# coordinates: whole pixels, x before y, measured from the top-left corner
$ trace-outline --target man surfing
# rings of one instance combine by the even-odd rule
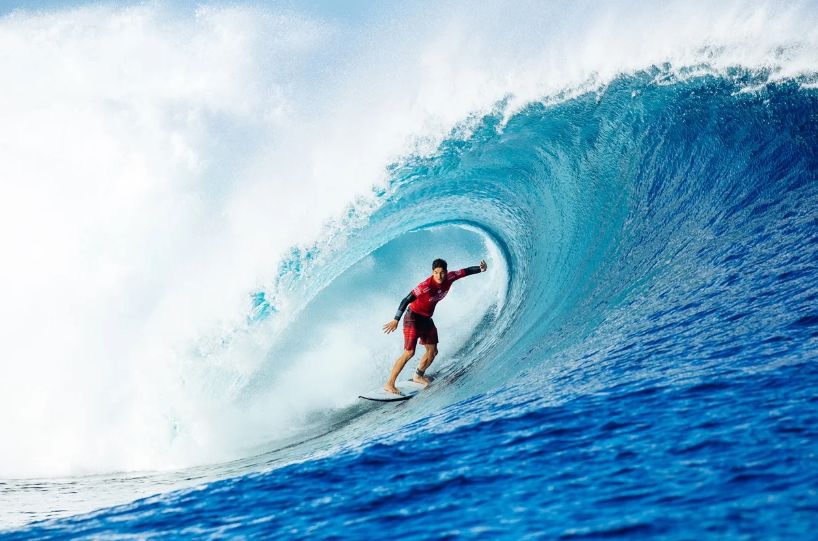
[[[488,266],[483,260],[479,265],[447,273],[447,262],[441,259],[435,259],[432,264],[433,274],[417,286],[403,299],[393,320],[383,326],[384,333],[388,334],[396,330],[399,321],[408,305],[409,309],[404,320],[404,352],[396,361],[384,390],[394,394],[402,395],[395,385],[398,376],[408,360],[414,356],[417,342],[425,346],[426,351],[413,378],[414,382],[428,386],[429,380],[423,375],[437,355],[438,334],[432,318],[435,307],[446,295],[454,282],[466,276],[486,271]]]

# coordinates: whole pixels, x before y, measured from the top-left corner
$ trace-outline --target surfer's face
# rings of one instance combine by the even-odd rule
[[[437,268],[433,269],[433,277],[434,281],[438,284],[442,284],[445,279],[446,275],[446,269],[440,267]]]

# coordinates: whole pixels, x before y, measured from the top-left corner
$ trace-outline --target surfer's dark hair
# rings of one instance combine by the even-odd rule
[[[432,269],[433,271],[438,268],[443,268],[444,271],[447,271],[447,264],[445,260],[441,259],[435,259],[432,264]]]

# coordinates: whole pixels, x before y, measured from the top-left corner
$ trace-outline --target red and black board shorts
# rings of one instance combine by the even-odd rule
[[[438,343],[438,337],[437,330],[431,317],[422,316],[407,309],[404,319],[403,334],[404,332],[404,349],[414,351],[419,339],[421,345],[433,345]]]

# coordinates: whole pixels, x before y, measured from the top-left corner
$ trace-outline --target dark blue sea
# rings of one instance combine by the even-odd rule
[[[0,539],[590,539],[736,540],[817,539],[818,527],[818,78],[806,72],[780,78],[763,67],[657,63],[614,75],[607,81],[520,104],[510,94],[469,116],[435,142],[433,152],[408,152],[390,161],[371,205],[352,204],[338,226],[344,239],[292,245],[270,280],[250,291],[243,329],[275,329],[277,340],[248,351],[234,333],[206,347],[198,343],[194,360],[239,353],[264,359],[237,377],[220,361],[187,385],[230,386],[230,406],[254,418],[277,417],[275,431],[260,421],[245,431],[222,432],[244,451],[172,467],[23,475],[0,480],[6,526]],[[437,312],[441,354],[429,370],[436,381],[409,401],[383,404],[359,400],[357,395],[382,384],[401,348],[400,339],[379,333],[406,292],[427,275],[433,257],[448,257],[452,269],[489,261],[489,272],[459,281]],[[182,405],[169,417],[174,438],[199,433]],[[282,324],[291,298],[301,299],[300,309]],[[338,361],[332,350],[361,345]],[[323,336],[318,330],[332,323],[341,331]],[[410,378],[417,358],[410,361],[401,379]],[[244,423],[236,414],[225,425]]]

